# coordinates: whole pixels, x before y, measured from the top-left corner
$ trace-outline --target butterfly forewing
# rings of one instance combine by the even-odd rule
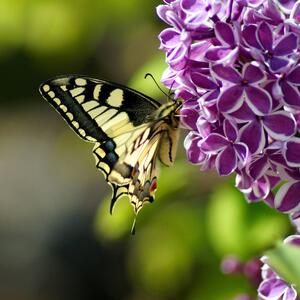
[[[45,82],[40,88],[41,93],[51,105],[55,108],[78,135],[87,140],[92,141],[104,141],[113,136],[118,135],[120,131],[124,132],[124,125],[129,130],[144,123],[147,116],[157,109],[160,105],[158,102],[144,95],[126,87],[100,80],[83,77],[70,76],[68,77],[61,77]]]
[[[82,138],[95,144],[93,151],[96,161],[97,168],[101,170],[113,190],[112,205],[123,195],[128,195],[136,213],[140,210],[144,203],[153,200],[156,187],[156,160],[158,156],[165,165],[172,165],[175,155],[178,136],[178,121],[174,122],[173,114],[178,107],[176,103],[161,105],[150,97],[124,86],[104,81],[81,76],[62,76],[48,81],[41,85],[40,91],[43,96],[60,114],[75,132]]]

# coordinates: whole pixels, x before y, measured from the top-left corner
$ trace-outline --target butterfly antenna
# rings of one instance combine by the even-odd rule
[[[169,98],[169,95],[165,92],[164,92],[157,82],[154,77],[151,73],[146,73],[144,78],[146,79],[149,75],[150,76],[160,91],[168,98]]]
[[[174,95],[174,92],[172,92],[173,87],[175,82],[175,81],[174,79],[169,89],[168,94],[168,98],[172,100],[173,102],[177,102],[176,101],[172,96]]]

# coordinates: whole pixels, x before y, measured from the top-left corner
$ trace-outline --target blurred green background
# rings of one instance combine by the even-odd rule
[[[38,93],[38,85],[48,78],[61,74],[84,74],[129,85],[160,100],[166,101],[151,79],[144,79],[144,74],[150,71],[158,81],[164,69],[164,53],[159,50],[158,34],[163,27],[155,13],[155,7],[162,2],[151,0],[88,0],[0,0],[0,72],[1,80],[0,173],[0,299],[15,300],[103,299],[134,300],[194,300],[198,299],[227,300],[242,292],[254,292],[243,278],[222,275],[219,266],[223,255],[232,254],[246,260],[270,247],[290,230],[287,219],[261,203],[249,205],[234,188],[234,178],[219,179],[215,173],[201,173],[199,167],[188,164],[181,141],[177,161],[172,169],[162,168],[155,203],[144,208],[138,218],[136,236],[129,235],[133,217],[131,206],[126,199],[119,200],[112,217],[108,211],[110,190],[103,177],[95,168],[90,145],[82,141],[76,136]],[[182,140],[187,132],[182,131]]]

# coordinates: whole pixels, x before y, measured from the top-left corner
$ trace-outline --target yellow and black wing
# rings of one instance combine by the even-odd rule
[[[107,182],[111,184],[113,191],[111,210],[117,199],[123,195],[128,195],[136,213],[140,210],[144,202],[153,200],[156,187],[156,160],[157,156],[164,164],[169,165],[173,162],[176,150],[178,121],[174,119],[174,113],[178,106],[174,103],[163,105],[141,93],[121,85],[101,80],[89,78],[84,76],[61,76],[48,81],[41,85],[40,91],[44,98],[56,109],[69,125],[79,136],[87,141],[96,143],[93,150],[96,161],[96,165],[103,173]]]

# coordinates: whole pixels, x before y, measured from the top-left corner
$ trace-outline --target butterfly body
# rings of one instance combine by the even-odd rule
[[[112,187],[113,192],[111,204],[111,211],[116,200],[126,194],[134,208],[135,213],[139,212],[145,202],[152,202],[157,186],[157,176],[156,161],[158,157],[164,165],[171,166],[175,160],[179,130],[178,132],[179,122],[178,111],[181,104],[179,101],[171,101],[162,105],[153,99],[139,92],[121,85],[101,80],[89,78],[84,76],[62,76],[50,80],[41,85],[40,90],[42,95],[58,112],[78,135],[86,141],[95,143],[93,151],[96,161],[96,167],[102,171],[106,180]]]

